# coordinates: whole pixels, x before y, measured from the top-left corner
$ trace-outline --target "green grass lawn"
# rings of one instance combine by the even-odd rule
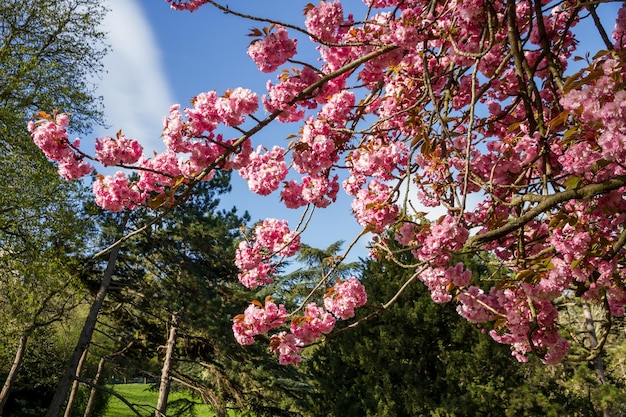
[[[157,402],[158,391],[154,390],[150,390],[151,385],[147,384],[117,384],[110,387],[125,398],[144,416],[153,416],[155,407]],[[208,405],[203,405],[199,399],[193,399],[188,393],[170,392],[168,399],[168,415],[174,415],[174,408],[170,409],[170,405],[177,400],[186,399],[198,403],[195,407],[197,417],[212,417],[214,414],[210,412]],[[116,397],[111,396],[108,405],[105,417],[136,417],[137,415],[125,404]]]

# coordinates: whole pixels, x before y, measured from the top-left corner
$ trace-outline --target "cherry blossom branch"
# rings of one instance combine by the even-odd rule
[[[392,305],[393,305],[408,286],[428,267],[424,265],[418,270],[407,280],[403,284],[393,297],[381,307],[384,309],[388,309]]]
[[[205,0],[207,4],[211,5],[227,14],[228,14],[249,20],[267,23],[274,25],[279,25],[299,32],[309,37],[316,42],[327,47],[339,47],[362,46],[368,45],[369,46],[383,46],[383,44],[358,42],[356,43],[334,43],[326,41],[299,26],[264,17],[255,16],[235,11],[228,6],[222,5],[214,0]]]
[[[398,299],[405,290],[419,275],[422,271],[417,271],[406,281],[405,281],[401,287],[394,295],[389,301],[382,305],[376,307],[375,311],[359,319],[345,327],[334,332],[326,336],[326,339],[330,339],[335,337],[338,335],[356,327],[365,322],[373,318],[382,312],[390,308]]]
[[[478,70],[478,58],[474,65],[474,69],[471,76],[471,85],[470,90],[471,94],[469,112],[469,117],[468,128],[466,137],[467,145],[466,143],[465,155],[466,163],[465,167],[464,180],[462,194],[462,200],[460,208],[459,216],[462,216],[466,209],[470,170],[473,127],[475,119],[475,109],[477,100],[476,95],[476,90]]]
[[[605,45],[608,50],[613,50],[614,48],[613,43],[611,42],[597,13],[597,4],[588,4],[586,1],[585,3],[583,3],[587,5],[587,10],[589,10],[597,30],[601,37]]]
[[[466,244],[467,249],[478,248],[487,243],[498,239],[521,227],[537,216],[549,210],[566,201],[578,199],[589,199],[597,196],[620,188],[626,186],[626,175],[622,175],[605,181],[601,183],[587,185],[580,188],[563,191],[556,194],[546,196],[542,195],[526,194],[515,199],[515,206],[527,201],[538,202],[537,205],[519,217],[511,220],[501,227],[469,238]]]
[[[334,262],[329,270],[325,272],[315,286],[309,292],[302,302],[300,302],[298,307],[289,315],[293,316],[299,313],[309,302],[317,292],[328,280],[335,272],[350,251],[362,236],[364,236],[367,232],[364,228],[361,233],[356,236],[344,252],[340,258],[338,262]]]

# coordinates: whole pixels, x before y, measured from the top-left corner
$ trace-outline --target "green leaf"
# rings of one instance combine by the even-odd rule
[[[572,176],[565,181],[564,184],[567,190],[570,190],[578,188],[582,181],[582,177],[576,176]]]

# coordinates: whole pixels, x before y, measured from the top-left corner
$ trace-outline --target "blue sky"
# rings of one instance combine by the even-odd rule
[[[215,89],[219,93],[239,86],[249,88],[261,95],[265,90],[266,80],[275,79],[275,74],[262,74],[246,54],[246,49],[252,38],[246,36],[252,27],[263,27],[264,24],[226,15],[207,5],[194,13],[172,11],[165,0],[108,0],[111,11],[104,24],[104,30],[108,32],[112,51],[105,60],[106,73],[100,81],[100,93],[103,97],[109,129],[98,129],[93,132],[94,137],[112,136],[121,128],[126,136],[141,140],[147,154],[164,149],[160,136],[163,117],[173,103],[188,105],[192,97],[201,92]],[[362,231],[352,216],[348,198],[341,195],[338,203],[326,209],[317,209],[313,221],[302,237],[303,243],[322,248],[338,240],[349,242]],[[269,216],[287,220],[294,228],[302,215],[302,210],[288,210],[280,203],[278,194],[265,197],[253,195],[238,174],[233,173],[233,193],[221,198],[226,207],[236,206],[240,212],[247,210],[255,221]],[[249,13],[299,24],[303,22],[301,2],[285,1],[254,2],[241,0],[229,2],[234,9],[239,3]],[[287,145],[286,137],[297,132],[299,124],[276,124],[253,138],[253,146]],[[348,258],[352,260],[367,256],[364,239]],[[299,45],[299,50],[307,45],[304,40]]]
[[[187,106],[194,95],[214,89],[221,93],[230,88],[245,87],[262,94],[268,79],[275,80],[275,74],[262,74],[246,54],[246,48],[252,38],[245,36],[254,27],[263,27],[261,23],[226,15],[208,5],[193,13],[172,11],[165,0],[108,0],[111,10],[104,24],[112,50],[105,62],[107,72],[99,83],[104,102],[109,129],[96,129],[94,136],[114,135],[121,128],[127,136],[140,140],[148,153],[164,149],[160,136],[163,117],[174,102]],[[351,241],[361,231],[360,227],[352,217],[348,198],[340,192],[340,200],[333,206],[316,212],[315,219],[303,236],[303,242],[318,247],[325,247],[337,240]],[[238,174],[234,174],[232,195],[221,197],[226,206],[249,211],[253,220],[272,217],[288,220],[293,228],[301,216],[301,210],[289,210],[283,207],[277,195],[261,197],[252,194]],[[291,0],[254,1],[246,0],[232,0],[227,3],[234,9],[299,25],[303,24],[302,9],[305,3]],[[285,137],[298,131],[299,124],[284,125],[276,123],[253,138],[254,146],[286,145]],[[315,52],[305,39],[300,39],[298,48],[301,53],[308,46],[307,57],[315,61]],[[586,35],[590,28],[580,27],[581,39],[593,49],[597,39]],[[613,20],[620,5],[603,5],[601,11]],[[351,260],[367,256],[363,240],[352,254]],[[363,7],[361,1],[349,0],[344,3],[352,7]]]

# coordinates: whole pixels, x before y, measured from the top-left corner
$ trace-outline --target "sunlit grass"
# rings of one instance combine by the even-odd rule
[[[113,390],[121,395],[139,411],[142,416],[153,416],[157,402],[158,394],[158,390],[150,389],[152,385],[146,384],[120,384],[111,386]],[[210,417],[215,416],[210,410],[208,405],[201,404],[201,400],[192,398],[190,394],[173,391],[168,397],[168,415],[174,410],[172,406],[176,401],[185,400],[191,401],[195,403],[194,408],[197,417]],[[138,417],[129,407],[116,397],[111,396],[104,417]]]

